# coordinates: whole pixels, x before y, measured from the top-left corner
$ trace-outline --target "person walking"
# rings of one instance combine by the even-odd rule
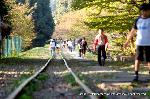
[[[76,41],[75,38],[72,42],[73,47],[73,51],[75,51],[76,45]]]
[[[129,42],[133,37],[135,33],[137,34],[136,39],[136,50],[135,65],[135,76],[133,80],[134,81],[138,81],[139,79],[139,67],[142,60],[143,62],[144,58],[144,56],[145,54],[146,62],[148,62],[149,72],[150,75],[150,51],[149,53],[150,49],[150,4],[147,4],[145,3],[141,5],[140,8],[140,12],[141,10],[140,16],[136,19],[132,29],[129,33],[127,39],[127,40],[124,45],[125,49],[128,46]]]
[[[62,47],[65,48],[66,48],[66,41],[63,41]]]
[[[72,52],[73,50],[72,40],[71,39],[69,40],[68,41],[67,43],[69,51]]]
[[[103,29],[100,29],[98,30],[99,34],[95,37],[94,44],[93,48],[95,52],[97,47],[98,55],[98,62],[100,66],[104,66],[105,64],[106,54],[106,50],[108,46],[108,41],[107,37],[104,33],[104,30]],[[101,58],[101,54],[102,56],[102,61]]]
[[[81,54],[82,58],[84,58],[86,53],[87,47],[87,40],[86,42],[85,37],[83,37],[83,38],[80,45],[81,47]]]
[[[78,41],[78,45],[79,57],[83,56],[82,55],[82,46],[81,45],[82,39],[81,37]]]
[[[61,48],[61,44],[60,39],[57,39],[55,40],[56,44],[56,53],[59,54],[60,54]]]
[[[50,50],[50,53],[52,57],[55,57],[55,53],[56,55],[55,51],[56,47],[56,43],[54,39],[51,39],[50,42],[50,48],[49,46]]]

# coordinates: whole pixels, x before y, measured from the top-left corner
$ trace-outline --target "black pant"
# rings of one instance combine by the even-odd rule
[[[81,57],[82,51],[82,49],[79,49],[79,57]]]
[[[99,45],[98,48],[98,61],[99,65],[105,65],[103,64],[105,63],[102,64],[101,57],[101,53],[102,55],[103,62],[105,61],[106,57],[105,45]]]

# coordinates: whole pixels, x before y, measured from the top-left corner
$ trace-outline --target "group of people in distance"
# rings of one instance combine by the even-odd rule
[[[65,49],[63,48],[68,49],[69,53],[70,52],[76,51],[75,50],[77,46],[79,50],[79,57],[85,58],[84,57],[86,52],[87,46],[87,42],[85,41],[85,37],[77,41],[75,39],[73,40],[71,39],[62,41],[64,40],[60,39],[62,40],[58,39],[51,39],[50,42],[50,47],[49,47],[51,54],[51,56],[55,56],[56,55],[55,51],[58,52],[59,52],[61,47],[62,48]]]
[[[145,54],[146,62],[148,62],[149,73],[150,75],[150,4],[147,4],[145,3],[140,6],[140,16],[136,19],[132,29],[131,30],[128,35],[127,41],[125,42],[124,47],[125,49],[128,46],[129,42],[133,37],[135,33],[137,34],[136,39],[136,49],[135,66],[135,79],[134,77],[133,81],[138,81],[139,79],[139,69],[140,63],[144,60],[144,56]],[[98,35],[95,37],[93,45],[93,50],[98,52],[98,62],[100,66],[104,66],[106,57],[106,51],[108,47],[108,40],[106,35],[105,34],[103,29],[98,29]],[[85,56],[86,51],[87,47],[87,40],[86,42],[85,38],[82,38],[79,42],[78,40],[79,56],[84,58]],[[66,42],[70,51],[72,51],[73,45],[71,40]],[[50,44],[52,47],[56,46],[52,43],[50,43]],[[77,43],[74,43],[74,49],[76,44]],[[51,52],[53,53],[54,50]],[[55,48],[51,48],[53,49]]]
[[[75,49],[76,45],[75,40],[70,40],[72,39],[67,40],[57,39],[50,39],[50,46],[49,47],[51,56],[55,56],[56,55],[55,50],[58,54],[59,53],[61,48],[66,48],[69,50],[67,51],[73,52]]]

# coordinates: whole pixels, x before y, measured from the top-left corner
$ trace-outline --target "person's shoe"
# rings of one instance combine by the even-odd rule
[[[135,76],[133,80],[133,82],[138,82],[139,81],[138,76]]]
[[[99,64],[99,66],[102,66],[102,64]]]

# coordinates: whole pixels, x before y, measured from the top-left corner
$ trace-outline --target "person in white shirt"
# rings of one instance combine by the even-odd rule
[[[73,48],[73,45],[71,40],[70,39],[67,43],[69,51],[72,52]]]
[[[50,47],[50,52],[52,57],[55,57],[55,55],[56,43],[54,39],[51,39],[50,41],[50,45],[49,49]]]
[[[143,3],[145,4],[142,4],[140,8],[141,12],[140,18],[139,16],[135,21],[134,25],[132,29],[128,35],[128,37],[126,43],[125,42],[124,47],[127,47],[128,44],[130,40],[131,40],[135,33],[137,34],[136,39],[136,50],[135,65],[135,79],[134,77],[133,81],[138,81],[138,79],[139,75],[138,75],[140,63],[144,60],[144,55],[146,59],[147,64],[148,62],[149,72],[150,75],[150,51],[149,53],[150,49],[150,4],[149,4]]]

